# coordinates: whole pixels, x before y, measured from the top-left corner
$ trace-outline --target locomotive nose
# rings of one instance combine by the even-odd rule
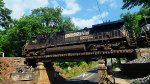
[[[29,43],[28,42],[23,46],[22,51],[22,56],[25,56],[28,50],[27,47]]]

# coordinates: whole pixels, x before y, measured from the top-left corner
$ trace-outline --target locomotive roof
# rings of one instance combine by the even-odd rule
[[[106,22],[99,24],[93,25],[93,28],[103,26],[110,25],[114,25],[123,23],[123,20],[116,20],[118,21]]]
[[[67,35],[67,33],[78,32],[86,31],[90,31],[90,33],[105,32],[106,32],[119,29],[122,28],[123,24],[124,26],[124,21],[122,20],[116,20],[118,21],[107,22],[99,24],[93,25],[92,24],[92,28],[88,28],[86,27],[83,29],[75,31],[68,31],[54,32],[55,34],[59,34],[57,35],[62,34],[66,33]],[[146,24],[144,23],[150,24],[150,17],[143,19],[139,22],[139,24],[144,25]],[[53,33],[49,33],[45,34],[40,34],[42,35],[46,35],[53,34]],[[40,35],[35,35],[38,36]]]
[[[101,32],[105,32],[113,30],[115,30],[119,29],[123,26],[124,22],[123,20],[117,20],[119,21],[108,22],[100,24],[94,25],[93,24],[92,28],[90,32],[92,33]]]
[[[67,34],[68,33],[72,33],[77,32],[88,31],[92,29],[90,28],[84,27],[86,28],[75,31],[68,31],[64,32]]]

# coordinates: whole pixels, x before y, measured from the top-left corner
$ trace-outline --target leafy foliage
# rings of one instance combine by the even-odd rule
[[[139,26],[139,22],[142,18],[142,16],[135,13],[134,14],[128,13],[124,14],[122,16],[125,23],[126,28],[128,31],[131,37],[132,36],[138,36],[139,35],[141,30]]]
[[[123,0],[124,4],[122,7],[122,9],[127,9],[125,8],[130,9],[134,7],[134,6],[138,6],[143,5],[143,7],[148,6],[150,6],[150,0]]]
[[[134,35],[138,36],[141,30],[139,27],[138,22],[139,24],[139,19],[140,21],[143,17],[144,18],[148,16],[149,18],[150,14],[150,0],[123,0],[124,4],[122,7],[122,9],[130,9],[136,6],[142,6],[139,12],[133,14],[129,13],[123,14],[122,16],[125,22],[125,25],[128,30],[132,36]]]
[[[84,66],[82,67],[87,66],[88,63],[86,61],[82,61],[80,62],[55,62],[56,65],[61,67],[63,69],[70,67],[73,67],[77,65],[78,66]]]
[[[67,17],[64,17],[60,14],[62,13],[62,9],[58,8],[52,8],[44,7],[46,8],[41,8],[35,9],[33,10],[31,16],[35,16],[40,18],[42,25],[43,28],[48,29],[46,28],[51,28],[52,31],[58,31],[62,30],[67,31],[71,31],[75,29],[74,25],[71,21],[71,19]]]
[[[150,6],[146,6],[142,8],[141,8],[139,12],[138,13],[139,15],[146,16],[150,16]]]
[[[2,31],[0,30],[0,42],[1,40],[2,38]],[[2,46],[1,42],[0,43],[0,51],[2,51]]]
[[[9,24],[12,20],[10,16],[11,12],[11,10],[10,10],[5,7],[4,8],[4,4],[3,0],[0,0],[0,26],[3,27],[7,28],[9,25]]]
[[[13,23],[13,25],[9,26],[5,30],[1,30],[0,33],[0,47],[1,51],[4,51],[6,56],[21,56],[22,50],[23,45],[27,42],[26,41],[31,39],[32,37],[32,36],[40,34],[53,32],[65,30],[67,31],[71,31],[75,29],[74,25],[71,21],[70,18],[64,17],[61,14],[61,9],[59,8],[50,8],[44,7],[46,8],[41,8],[35,9],[33,10],[31,15],[25,16],[24,16],[18,20],[13,20],[11,24]]]
[[[72,67],[78,64],[77,62],[55,62],[56,65],[61,67],[63,69],[70,67]]]
[[[73,62],[68,62],[71,63],[69,64],[74,63],[74,65],[70,67],[69,65],[70,69],[67,68],[69,67],[64,67],[66,68],[62,67],[60,68],[64,68],[63,69],[67,74],[69,79],[70,78],[71,78],[81,74],[82,73],[86,72],[86,71],[91,69],[97,65],[98,65],[98,61],[91,61],[87,63],[88,62],[83,61],[81,62],[75,62],[77,63]]]

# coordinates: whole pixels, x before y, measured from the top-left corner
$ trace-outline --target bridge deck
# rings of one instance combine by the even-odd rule
[[[41,56],[33,56],[27,57],[25,58],[29,60],[32,59],[36,59],[46,61],[63,61],[68,60],[66,61],[71,60],[69,59],[76,61],[74,60],[88,59],[90,60],[100,58],[102,57],[107,58],[129,58],[133,56],[132,53],[133,55],[134,50],[132,49],[128,49],[124,50],[118,50],[104,51],[99,51],[87,52],[73,53],[58,54],[47,55]]]

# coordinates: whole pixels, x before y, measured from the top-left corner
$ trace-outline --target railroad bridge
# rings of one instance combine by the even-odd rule
[[[100,80],[104,78],[104,74],[102,77],[101,74],[106,72],[105,59],[108,58],[123,58],[134,59],[135,57],[136,51],[133,49],[125,49],[123,50],[119,50],[103,51],[97,51],[89,52],[73,53],[57,54],[41,56],[38,56],[26,57],[26,60],[30,63],[29,65],[35,66],[35,63],[37,63],[37,67],[38,73],[36,74],[40,73],[44,75],[41,75],[40,79],[37,80],[39,80],[39,84],[41,83],[40,81],[47,79],[42,77],[45,76],[47,76],[48,79],[52,81],[51,82],[53,81],[53,74],[54,76],[52,69],[53,69],[52,65],[53,66],[52,62],[54,62],[59,61],[57,62],[68,61],[73,62],[73,61],[77,62],[78,61],[84,61],[82,60],[86,61],[99,60],[99,83],[103,83],[107,80]],[[50,82],[49,80],[48,82]]]
[[[36,74],[37,84],[46,84],[52,83],[54,74],[53,73],[53,66],[52,62],[54,62],[59,61],[57,62],[64,61],[81,61],[85,60],[86,61],[99,60],[99,68],[98,72],[99,76],[98,75],[99,83],[98,81],[99,84],[104,83],[106,83],[107,76],[106,69],[106,64],[105,59],[108,58],[121,58],[134,59],[137,55],[137,48],[140,47],[146,47],[150,46],[150,37],[149,30],[144,30],[148,26],[150,25],[144,24],[147,25],[143,27],[144,33],[142,33],[140,38],[136,38],[134,37],[130,38],[130,35],[128,35],[126,30],[124,28],[124,22],[120,21],[114,21],[116,22],[112,22],[105,24],[101,24],[90,30],[90,32],[85,31],[84,37],[88,37],[83,39],[83,36],[79,35],[72,36],[68,36],[68,33],[62,35],[58,35],[58,37],[57,37],[54,35],[56,38],[52,38],[55,40],[49,39],[46,42],[51,42],[46,44],[51,44],[50,46],[48,45],[45,48],[45,49],[42,47],[38,49],[39,48],[35,47],[37,45],[38,39],[29,45],[29,47],[24,47],[26,48],[24,54],[27,57],[25,57],[28,63],[28,65],[32,65],[32,66],[36,67],[35,74]],[[95,45],[93,46],[94,50],[90,48],[90,51],[87,47],[87,51],[77,52],[79,51],[71,52],[70,52],[68,48],[66,48],[66,52],[61,53],[62,50],[63,52],[63,47],[66,47],[66,45],[57,45],[58,44],[65,41],[68,42],[68,41],[73,42],[69,44],[69,47],[72,48],[71,46],[79,44],[87,44],[83,49],[87,46],[88,46],[88,43],[92,43]],[[37,50],[45,50],[44,53],[46,52],[48,54],[43,54],[43,52]],[[57,46],[51,46],[52,44],[58,43],[55,45]],[[46,38],[46,40],[47,40],[46,36],[45,36],[41,38],[43,39]],[[108,47],[109,45],[109,48],[105,49],[105,47]],[[63,39],[61,38],[57,38],[59,37],[63,37]],[[96,50],[94,46],[96,46],[97,49]],[[27,49],[28,51],[30,53],[27,53]],[[47,79],[47,81],[45,81],[43,80]],[[69,34],[73,34],[75,33],[71,33]],[[76,48],[73,49],[73,50],[74,51]],[[103,48],[102,50],[99,48]],[[79,31],[78,34],[80,33]],[[75,43],[78,42],[80,43]]]

